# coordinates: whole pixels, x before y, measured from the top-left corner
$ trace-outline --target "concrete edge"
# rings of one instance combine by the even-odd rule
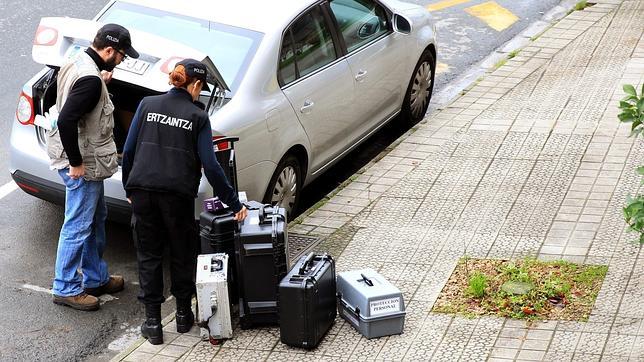
[[[540,36],[555,24],[567,16],[570,10],[572,10],[578,1],[576,0],[562,0],[559,4],[543,15],[541,19],[535,21],[520,33],[493,51],[485,58],[474,65],[461,76],[451,82],[452,84],[433,96],[435,102],[433,106],[430,103],[430,109],[435,110],[443,109],[457,99],[461,92],[467,89],[477,82],[479,78],[494,70],[494,66],[503,59],[506,59],[509,53],[518,50],[522,49],[530,44],[535,36]]]

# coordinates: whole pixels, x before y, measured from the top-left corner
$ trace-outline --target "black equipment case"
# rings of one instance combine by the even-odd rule
[[[234,213],[230,208],[226,208],[213,212],[205,211],[200,214],[200,254],[207,254],[226,253],[229,257],[228,261],[229,269],[227,274],[230,287],[230,299],[233,303],[237,303],[237,298],[236,276],[234,243],[235,235],[238,230],[238,223],[234,219]],[[222,168],[224,173],[235,192],[238,192],[234,143],[240,139],[236,137],[225,137],[213,141],[213,145],[216,157]]]
[[[201,254],[228,253],[232,265],[234,263],[234,236],[237,229],[237,223],[234,219],[234,212],[228,208],[212,212],[206,211],[200,214]],[[216,150],[215,155],[223,170],[225,175],[236,193],[238,191],[234,143],[240,139],[236,137],[225,137],[213,141],[213,146]]]
[[[257,206],[257,203],[249,203],[248,216],[241,225],[240,231],[235,239],[235,247],[237,274],[237,282],[239,294],[239,316],[242,329],[247,329],[256,325],[277,324],[279,320],[277,303],[278,299],[278,285],[282,278],[286,275],[288,268],[287,222],[285,209],[267,205]]]
[[[306,256],[302,257],[281,282],[279,286],[279,299],[280,333],[282,343],[292,346],[311,349],[316,347],[333,324],[337,314],[336,309],[336,289],[335,266],[334,260],[328,254],[318,255],[311,253]]]

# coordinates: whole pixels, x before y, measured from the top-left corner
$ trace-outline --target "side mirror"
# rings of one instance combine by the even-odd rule
[[[412,27],[411,21],[399,14],[394,14],[393,17],[393,27],[394,31],[403,34],[407,35],[411,33]]]

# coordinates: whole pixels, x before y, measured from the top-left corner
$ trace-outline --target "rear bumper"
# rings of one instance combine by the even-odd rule
[[[13,179],[16,183],[24,192],[44,200],[60,205],[64,205],[65,201],[65,186],[18,170],[11,174]],[[126,224],[130,222],[131,216],[131,206],[125,201],[106,196],[105,199],[108,209],[108,219],[117,222]]]

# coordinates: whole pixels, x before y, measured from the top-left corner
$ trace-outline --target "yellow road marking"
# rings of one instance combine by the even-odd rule
[[[427,10],[432,11],[436,11],[453,6],[467,2],[472,1],[470,0],[445,0],[432,4],[426,6]]]
[[[449,71],[449,65],[444,63],[439,62],[436,66],[436,71],[435,69],[436,74],[444,73]]]
[[[489,26],[498,31],[501,31],[507,28],[520,19],[513,14],[513,13],[499,5],[493,1],[488,2],[473,6],[465,9],[466,12],[482,20]]]

